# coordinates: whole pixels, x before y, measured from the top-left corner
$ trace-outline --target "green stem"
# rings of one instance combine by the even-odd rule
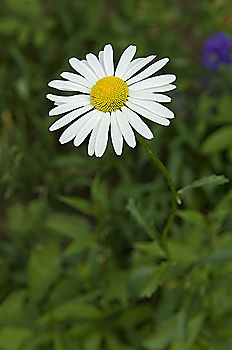
[[[167,236],[173,221],[174,220],[177,208],[177,203],[179,202],[179,198],[174,184],[167,169],[155,153],[141,136],[137,134],[137,138],[138,140],[145,149],[155,165],[159,168],[163,175],[171,191],[172,198],[171,207],[171,211],[166,223],[164,227],[162,232],[161,241],[163,248],[169,257],[169,253],[167,241]]]

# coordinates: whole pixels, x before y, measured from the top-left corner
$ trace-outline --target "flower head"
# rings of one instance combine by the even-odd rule
[[[161,125],[168,126],[174,115],[172,111],[160,104],[160,102],[170,102],[171,98],[161,93],[175,89],[175,85],[171,84],[177,78],[172,74],[153,76],[170,60],[166,57],[150,65],[156,55],[133,59],[136,51],[136,46],[129,46],[122,54],[116,68],[114,67],[113,50],[112,46],[108,43],[97,57],[91,53],[86,55],[86,60],[80,60],[76,58],[72,58],[68,61],[76,73],[65,72],[61,73],[62,80],[52,80],[48,85],[59,90],[77,93],[71,96],[60,96],[48,93],[47,98],[54,102],[55,107],[49,112],[50,116],[64,114],[61,118],[54,122],[48,130],[53,131],[70,124],[62,134],[59,140],[62,144],[73,140],[74,145],[78,146],[90,135],[88,146],[88,154],[101,157],[105,151],[110,131],[113,147],[117,155],[121,155],[123,147],[123,139],[131,147],[135,147],[136,143],[134,130],[147,139],[153,138],[153,134],[147,125],[143,122],[142,117]]]
[[[203,65],[212,70],[217,70],[220,64],[224,63],[227,64],[231,64],[232,62],[232,41],[226,34],[222,32],[217,32],[214,36],[210,37],[205,41],[203,51],[203,55],[201,60]]]

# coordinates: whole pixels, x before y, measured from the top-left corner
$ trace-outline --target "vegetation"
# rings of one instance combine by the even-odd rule
[[[55,0],[2,0],[0,26],[2,64],[0,68],[1,85],[0,176],[1,193],[0,242],[0,350],[223,350],[232,348],[232,193],[231,186],[232,136],[230,87],[231,83],[231,64],[221,64],[214,72],[201,65],[202,48],[205,40],[220,31],[230,34],[229,2],[225,0],[200,1],[104,0]],[[176,74],[178,90],[169,94],[173,99],[171,107],[177,116],[167,128],[150,123],[156,137],[148,143],[168,169],[182,200],[167,238],[169,256],[160,243],[160,236],[170,212],[171,193],[159,169],[154,167],[151,160],[140,143],[134,150],[125,145],[123,156],[117,158],[110,145],[101,159],[87,156],[86,143],[79,148],[58,143],[59,131],[51,134],[47,129],[54,119],[47,115],[52,103],[45,100],[45,94],[52,90],[46,86],[49,80],[58,78],[59,73],[69,69],[68,58],[75,56],[81,58],[88,52],[96,53],[108,42],[113,44],[117,58],[125,47],[132,43],[138,46],[138,57],[156,53],[160,58],[168,56],[171,60],[164,72]]]

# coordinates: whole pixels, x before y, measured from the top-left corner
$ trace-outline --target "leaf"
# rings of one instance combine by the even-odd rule
[[[143,253],[151,256],[157,258],[163,258],[167,255],[166,254],[157,242],[151,241],[153,242],[139,242],[135,243],[135,249],[136,249]]]
[[[189,244],[185,242],[178,242],[173,240],[169,240],[168,245],[170,253],[170,255],[173,261],[182,263],[183,264],[190,264],[196,262],[198,259],[199,258],[197,253],[193,247]]]
[[[143,297],[151,297],[151,296],[157,289],[161,284],[162,282],[162,276],[169,266],[167,263],[163,263],[158,267],[156,268],[148,282],[142,290],[140,294],[142,298]]]
[[[110,333],[105,336],[105,342],[107,345],[107,350],[134,350],[135,348],[125,344],[120,341],[113,333]]]
[[[202,313],[195,315],[191,320],[188,325],[188,335],[187,340],[185,344],[186,346],[186,350],[191,350],[193,345],[194,345],[197,338],[199,334],[203,327],[203,324],[205,319],[205,315]]]
[[[23,342],[31,336],[31,332],[29,329],[22,327],[5,327],[0,330],[0,348],[6,350],[18,350],[21,346]]]
[[[121,304],[126,305],[128,300],[128,272],[126,271],[121,270],[117,269],[119,270],[113,270],[111,274],[109,275],[107,283],[107,290],[105,293],[112,299],[118,299]]]
[[[149,317],[152,312],[152,311],[149,304],[141,304],[139,305],[131,306],[123,311],[120,315],[116,318],[115,323],[121,327],[122,327],[126,324],[129,327],[136,327],[137,324],[139,324],[144,321]]]
[[[84,219],[80,217],[68,214],[61,213],[57,212],[49,216],[47,220],[46,225],[48,228],[53,230],[60,234],[61,234],[70,238],[74,238],[75,239],[80,234],[82,234],[89,231],[89,227],[88,222]]]
[[[106,213],[110,203],[110,199],[108,193],[108,189],[105,182],[98,176],[96,176],[93,180],[91,186],[91,197],[93,202],[94,202],[96,210],[96,215],[101,217],[103,215]]]
[[[62,202],[79,211],[84,214],[92,216],[96,216],[96,212],[95,208],[91,202],[85,199],[74,197],[59,196],[59,200]]]
[[[176,215],[180,217],[185,221],[189,223],[193,224],[199,227],[206,228],[208,223],[206,217],[201,213],[197,211],[193,210],[178,210],[176,214]]]
[[[212,122],[215,124],[221,125],[227,122],[228,123],[232,122],[231,121],[231,114],[230,112],[232,108],[232,103],[231,96],[228,94],[222,94],[219,101],[218,106],[218,112],[216,117],[212,119]]]
[[[89,336],[85,338],[84,342],[83,347],[84,350],[99,350],[103,347],[101,347],[102,339],[102,334],[100,333],[96,333],[94,334],[89,334]]]
[[[187,334],[185,338],[183,339],[177,339],[173,342],[171,347],[170,350],[192,350],[196,348],[193,348],[197,340],[198,336],[202,329],[205,318],[204,314],[201,313],[196,315],[188,322],[187,327]]]
[[[213,154],[231,149],[232,129],[232,127],[228,126],[223,126],[215,131],[207,137],[204,141],[202,145],[202,152],[207,155]]]
[[[0,325],[4,325],[2,324],[9,325],[13,325],[19,321],[21,316],[23,315],[23,304],[25,300],[25,290],[19,290],[12,293],[1,303],[0,308]]]
[[[79,233],[71,243],[65,249],[63,253],[66,257],[74,255],[86,249],[94,247],[96,244],[96,236],[94,236],[94,233],[84,232],[79,232]]]
[[[64,350],[63,344],[62,341],[61,334],[58,332],[57,331],[54,335],[54,341],[53,339],[54,346],[54,350]]]
[[[182,195],[184,193],[194,188],[198,188],[203,187],[210,185],[222,185],[229,182],[229,178],[228,180],[224,175],[209,175],[211,176],[201,178],[201,179],[196,180],[191,184],[184,187],[179,190],[178,189],[178,194]]]
[[[227,248],[222,250],[217,250],[208,255],[199,261],[199,265],[207,263],[212,263],[217,262],[215,263],[222,262],[223,262],[227,260],[231,260],[232,258],[232,250],[231,248]]]
[[[153,239],[158,237],[158,233],[157,233],[155,228],[150,226],[147,221],[145,217],[140,213],[133,199],[129,199],[128,203],[126,207],[127,209],[135,220],[140,226],[148,235],[149,237]]]
[[[151,335],[146,339],[144,343],[144,347],[149,350],[161,350],[166,349],[171,340],[175,337],[176,333],[176,328],[178,315],[174,315],[174,316],[170,318],[164,322],[160,325],[158,327],[155,332],[151,332]]]
[[[60,271],[61,256],[59,248],[57,244],[52,242],[53,243],[48,243],[44,245],[37,246],[37,248],[32,254],[29,261],[28,266],[28,280],[31,296],[34,300],[39,301],[45,294],[47,290],[57,277]]]
[[[80,297],[76,297],[69,300],[59,305],[43,315],[40,319],[40,322],[43,324],[51,321],[51,317],[53,317],[58,321],[67,320],[71,318],[79,319],[84,320],[89,320],[100,319],[102,316],[102,312],[95,306],[82,300]]]

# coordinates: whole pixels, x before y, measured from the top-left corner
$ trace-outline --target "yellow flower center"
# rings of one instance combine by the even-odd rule
[[[115,111],[120,108],[124,106],[128,98],[128,86],[125,81],[117,77],[113,76],[109,76],[98,80],[96,84],[92,88],[90,94],[91,102],[95,108],[103,112],[110,112]]]

